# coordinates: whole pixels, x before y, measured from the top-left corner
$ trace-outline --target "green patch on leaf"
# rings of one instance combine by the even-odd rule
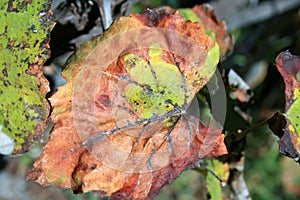
[[[215,67],[218,64],[220,56],[219,51],[219,46],[216,42],[215,45],[213,48],[209,50],[205,61],[204,66],[205,67],[203,71],[204,75],[201,75],[205,77],[207,75],[211,74],[211,72]]]
[[[127,89],[126,96],[130,104],[134,110],[141,118],[148,119],[154,116],[159,116],[163,115],[177,107],[181,107],[184,105],[187,94],[185,83],[183,78],[177,66],[172,64],[167,63],[161,59],[162,50],[158,44],[154,42],[149,49],[149,54],[150,58],[148,62],[136,55],[132,54],[127,54],[124,58],[127,63],[127,70],[130,77],[134,82],[130,84]]]
[[[187,20],[189,20],[193,22],[198,22],[202,24],[202,22],[200,18],[199,18],[195,12],[190,9],[178,9],[178,12]]]
[[[294,90],[294,101],[291,105],[286,113],[287,118],[289,119],[292,125],[293,129],[295,129],[296,132],[298,136],[298,144],[300,144],[300,92],[300,88]]]
[[[191,9],[179,9],[178,12],[185,18],[183,19],[190,20],[192,22],[197,22],[201,24],[203,24],[203,23],[196,13]],[[216,36],[214,32],[208,29],[207,30],[206,28],[205,33],[210,36],[215,40],[216,40]]]

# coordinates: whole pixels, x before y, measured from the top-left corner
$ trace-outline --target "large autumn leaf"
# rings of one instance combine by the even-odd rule
[[[47,43],[50,30],[52,26],[50,7],[50,0],[41,0],[31,1],[17,0],[13,1],[9,0],[1,0],[0,5],[0,99],[0,127],[2,127],[0,134],[0,138],[9,138],[5,140],[10,142],[0,141],[0,153],[10,154],[14,149],[14,153],[21,153],[27,150],[39,135],[44,131],[46,124],[46,120],[49,114],[49,106],[45,96],[48,91],[48,82],[43,75],[42,70],[43,62],[48,58],[49,50]],[[10,151],[5,150],[9,143]]]
[[[276,59],[276,66],[283,78],[285,83],[285,98],[286,102],[285,113],[284,115],[277,113],[269,120],[269,126],[276,135],[280,138],[279,143],[280,151],[282,154],[294,159],[298,162],[300,162],[299,158],[300,152],[300,129],[299,125],[300,111],[300,99],[299,101],[300,93],[300,58],[297,56],[291,54],[291,53],[287,51],[279,54]]]
[[[50,100],[53,107],[52,119],[55,124],[50,140],[44,149],[44,153],[35,163],[34,168],[28,175],[28,179],[33,179],[43,185],[53,184],[67,188],[71,188],[76,192],[100,191],[103,195],[111,195],[116,199],[152,199],[164,185],[169,184],[188,166],[202,158],[221,155],[227,152],[223,140],[222,127],[215,122],[205,125],[197,118],[188,114],[187,110],[194,96],[207,82],[214,72],[219,61],[219,46],[201,24],[185,20],[179,13],[170,14],[158,13],[147,9],[142,15],[134,14],[118,19],[105,34],[83,45],[71,59],[64,73],[68,83],[60,89]]]

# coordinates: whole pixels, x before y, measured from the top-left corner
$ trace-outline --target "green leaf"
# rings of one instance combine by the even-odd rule
[[[206,178],[207,182],[208,189],[212,200],[218,200],[222,199],[222,183],[225,183],[227,180],[229,176],[229,170],[228,163],[223,163],[219,161],[216,159],[210,159],[209,161],[208,159],[208,164],[207,168],[209,169],[210,173],[208,173]]]
[[[45,120],[48,115],[48,104],[40,90],[45,86],[42,85],[43,79],[41,67],[43,63],[48,56],[48,49],[45,43],[49,34],[51,22],[49,16],[48,10],[50,5],[48,0],[23,1],[19,0],[15,1],[7,0],[2,0],[0,4],[0,97],[0,123],[3,127],[3,131],[16,142],[15,151],[20,153],[27,149],[29,145],[29,140],[33,139],[33,134],[38,134],[43,131],[45,124]]]

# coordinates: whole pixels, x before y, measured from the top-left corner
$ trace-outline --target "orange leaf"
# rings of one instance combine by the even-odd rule
[[[34,163],[34,169],[29,172],[27,179],[33,179],[43,185],[55,184],[61,187],[71,188],[78,193],[93,191],[98,191],[105,195],[112,195],[113,199],[152,199],[164,185],[169,184],[187,167],[202,158],[221,155],[227,153],[221,128],[217,124],[206,127],[197,118],[187,115],[186,111],[195,95],[207,82],[213,74],[219,59],[219,51],[217,43],[207,34],[201,24],[184,20],[179,14],[170,15],[162,14],[147,10],[143,15],[134,14],[126,18],[122,18],[114,23],[107,33],[83,45],[73,57],[66,69],[64,76],[68,81],[50,100],[53,107],[52,119],[55,124],[50,140],[44,149],[44,154]]]

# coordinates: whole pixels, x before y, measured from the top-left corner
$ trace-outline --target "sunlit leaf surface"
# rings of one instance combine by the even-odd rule
[[[83,45],[69,62],[64,74],[68,83],[60,89],[50,100],[54,108],[52,115],[52,119],[55,124],[49,143],[44,147],[44,153],[35,163],[34,168],[28,175],[28,179],[34,179],[42,185],[54,184],[63,187],[70,188],[79,193],[94,190],[99,191],[105,195],[111,195],[115,199],[153,199],[164,185],[169,184],[187,167],[202,158],[221,155],[227,152],[223,140],[222,127],[216,123],[206,126],[197,118],[187,113],[188,108],[194,96],[207,82],[213,74],[219,61],[219,46],[201,24],[185,20],[179,13],[169,14],[147,10],[141,15],[133,14],[129,17],[125,17],[118,19],[105,34]]]

